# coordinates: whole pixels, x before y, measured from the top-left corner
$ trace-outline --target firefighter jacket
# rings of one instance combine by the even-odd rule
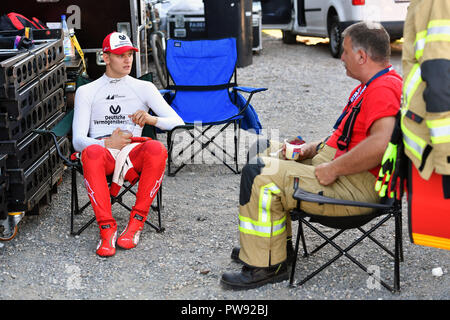
[[[411,159],[423,179],[428,180],[433,172],[443,175],[450,175],[450,0],[412,0],[410,4],[405,22],[402,63],[405,82],[403,88],[402,111],[401,125],[406,155]]]

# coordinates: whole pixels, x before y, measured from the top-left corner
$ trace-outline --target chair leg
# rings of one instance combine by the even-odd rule
[[[74,231],[74,216],[72,213],[71,215],[71,235],[76,236],[80,235],[82,232],[94,222],[96,221],[96,217],[95,216],[92,218],[77,231]],[[75,215],[79,215],[88,207],[92,204],[90,202],[89,200],[87,203],[80,208],[75,213]],[[78,207],[78,203],[76,206]]]
[[[156,209],[158,217],[157,216],[158,222],[158,227],[154,229],[159,233],[164,232],[165,230],[165,229],[162,225],[161,213],[162,207],[162,189],[161,187],[158,191],[157,196],[157,207]]]
[[[376,244],[387,253],[393,257],[394,259],[395,257],[395,253],[394,253],[381,243],[376,239],[370,235],[367,237]],[[359,227],[361,228],[357,228],[358,230],[362,232],[362,234],[365,234],[366,232],[363,228]]]
[[[400,212],[395,214],[395,242],[394,275],[394,292],[399,292],[400,290],[400,261],[403,260],[402,238],[401,221],[401,210]]]
[[[71,219],[70,223],[71,223],[70,228],[70,232],[73,236],[74,232],[74,216],[75,214],[79,214],[78,201],[78,193],[76,181],[76,169],[72,167],[71,172],[71,214],[70,219]]]
[[[158,225],[153,224],[152,222],[148,221],[148,219],[144,222],[146,223],[156,230],[157,233],[161,233],[165,231],[165,229],[162,225],[161,213],[162,207],[162,189],[160,186],[160,190],[159,188],[156,199],[157,205],[151,207],[153,210],[157,212]]]
[[[96,220],[95,216],[92,218],[77,231],[74,231],[74,225],[75,215],[80,215],[85,209],[91,205],[90,200],[84,205],[80,208],[78,201],[77,176],[77,169],[72,167],[72,173],[71,190],[72,188],[71,201],[70,234],[74,236],[79,235]],[[165,230],[162,226],[161,216],[162,200],[162,187],[160,187],[157,194],[156,203],[155,209],[153,205],[151,208],[158,212],[158,225],[153,224],[147,220],[146,222],[150,225],[159,233]],[[116,197],[111,196],[111,203],[112,205],[116,203],[119,204],[131,213],[132,209],[123,202],[122,198],[125,193],[130,192],[136,195],[136,193],[131,188],[135,185],[130,184]]]
[[[161,218],[160,214],[161,208],[161,192],[160,194],[161,188],[159,191],[158,189],[157,198],[157,204],[158,220],[158,224],[161,228]]]
[[[302,242],[303,250],[304,252],[303,257],[308,257],[309,255],[309,254],[307,250],[305,238],[304,234],[303,225],[300,219],[299,222],[299,230]]]
[[[238,121],[233,121],[234,127],[234,156],[228,153],[227,150],[218,145],[214,140],[227,128],[231,125],[231,122],[224,124],[220,130],[210,137],[205,134],[214,126],[210,125],[205,129],[201,128],[201,130],[194,127],[194,130],[198,131],[200,135],[199,137],[195,136],[189,129],[186,129],[193,139],[190,145],[181,150],[181,152],[174,157],[180,155],[190,147],[192,147],[197,141],[201,147],[191,154],[189,161],[192,161],[196,155],[205,150],[209,151],[213,156],[222,161],[223,164],[230,169],[233,173],[238,174],[240,173],[238,160],[239,158],[240,124],[240,120]],[[176,175],[181,169],[185,167],[187,163],[183,163],[173,171],[172,170],[173,157],[172,152],[174,143],[172,137],[173,132],[168,132],[167,136],[168,154],[168,175],[172,177]],[[214,145],[222,149],[223,153],[234,161],[235,169],[223,159],[220,158],[214,151],[209,148],[210,145]],[[209,141],[203,142],[202,137],[206,137]]]
[[[96,221],[96,217],[94,215],[94,217],[90,219],[87,223],[76,232],[75,232],[71,235],[76,236],[80,235],[85,229],[86,229],[94,222]]]
[[[291,272],[289,282],[289,286],[293,287],[293,284],[295,273],[296,264],[298,256],[299,244],[300,238],[303,233],[303,232],[301,229],[301,223],[299,219],[299,224],[297,234],[295,247],[294,252],[293,262],[291,268]]]
[[[168,175],[171,176],[172,176],[171,170],[172,154],[172,150],[173,146],[172,141],[172,132],[168,132],[167,134],[167,138],[168,154]]]
[[[241,120],[239,120],[238,124],[235,120],[234,125],[234,132],[235,130],[234,138],[235,150],[235,154],[234,158],[236,167],[236,174],[239,174],[240,172],[238,163],[239,155],[239,149],[240,137],[240,133],[239,129],[241,125]]]
[[[399,224],[399,232],[400,240],[399,238],[400,252],[400,262],[404,262],[403,247],[403,237],[402,224],[403,226],[402,217],[402,212],[400,207],[400,210],[398,214]]]
[[[319,246],[314,249],[311,253],[312,254],[316,253],[328,244],[330,243],[326,241]],[[340,235],[346,231],[344,230],[340,230],[336,233],[330,238],[328,239],[331,241],[338,237]]]
[[[78,169],[72,166],[71,179],[71,202],[70,225],[70,233],[72,236],[76,236],[80,235],[83,231],[95,221],[96,221],[96,217],[91,218],[89,221],[78,230],[74,231],[75,220],[75,216],[81,215],[84,210],[91,205],[90,201],[81,207],[79,206],[79,202],[77,184],[77,175]]]
[[[297,283],[297,287],[302,285],[309,280],[333,263],[342,256],[345,256],[360,268],[372,277],[387,289],[392,292],[396,292],[396,287],[399,287],[399,274],[398,270],[399,264],[399,243],[396,239],[396,258],[397,256],[396,264],[397,272],[394,276],[394,289],[389,286],[381,279],[375,278],[373,274],[369,272],[367,268],[358,261],[351,255],[349,253],[350,250],[366,238],[373,232],[391,218],[388,216],[383,219],[368,231],[363,234],[363,235],[347,247],[343,249],[336,244],[329,238],[321,232],[310,223],[304,219],[300,217],[299,222],[302,222],[310,228],[318,235],[335,248],[338,252],[338,254],[330,260],[316,270],[299,282]],[[298,251],[298,244],[301,231],[299,231],[297,238],[296,248]],[[395,231],[398,235],[398,223]],[[294,272],[291,272],[292,277]],[[291,279],[291,283],[294,281]]]

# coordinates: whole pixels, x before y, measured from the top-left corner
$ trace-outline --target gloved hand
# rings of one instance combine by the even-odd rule
[[[397,154],[398,154],[397,149],[397,145],[389,142],[388,146],[384,154],[381,164],[381,168],[375,185],[375,189],[379,194],[380,197],[386,197],[386,191],[391,183],[391,178],[394,172],[396,166]],[[390,187],[389,190],[389,197],[393,198],[394,193]]]
[[[388,193],[390,198],[396,197],[400,201],[403,194],[404,189],[404,183],[407,176],[407,162],[405,158],[403,140],[397,146],[397,155],[394,167],[394,171],[390,180],[388,187]]]

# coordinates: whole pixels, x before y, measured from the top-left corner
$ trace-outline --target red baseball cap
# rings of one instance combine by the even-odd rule
[[[117,32],[113,32],[107,36],[106,37],[103,42],[103,52],[110,52],[114,54],[120,55],[130,50],[132,50],[138,52],[139,50],[133,46],[132,42],[131,41],[128,36],[122,33]]]

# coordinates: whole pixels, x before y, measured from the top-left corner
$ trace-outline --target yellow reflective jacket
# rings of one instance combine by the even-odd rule
[[[450,175],[450,0],[411,0],[404,26],[404,39],[402,61],[404,80],[401,124],[406,155],[411,159],[423,179],[428,180],[433,172],[443,175]]]

